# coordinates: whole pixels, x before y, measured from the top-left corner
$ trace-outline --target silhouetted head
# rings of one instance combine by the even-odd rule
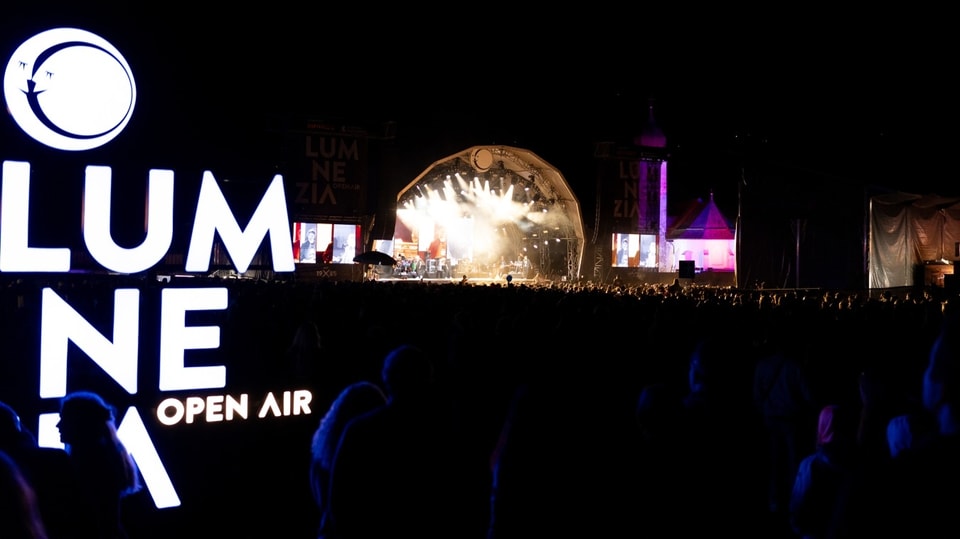
[[[954,313],[944,323],[938,336],[931,347],[928,359],[928,365],[924,373],[923,382],[923,403],[927,409],[936,414],[946,405],[955,406],[960,403],[960,343],[958,339],[960,335],[957,317]]]
[[[654,383],[644,387],[641,391],[637,400],[635,411],[635,419],[645,435],[651,436],[660,435],[672,427],[678,421],[682,403],[682,397],[675,388],[665,383]]]
[[[856,434],[859,417],[859,411],[850,406],[834,405],[827,405],[821,409],[818,420],[817,433],[817,447],[829,447],[848,446],[855,441]]]
[[[19,416],[13,408],[5,403],[0,402],[0,448],[8,448],[17,445],[22,435],[22,431],[21,422]]]
[[[704,337],[697,342],[691,354],[688,371],[688,378],[689,388],[692,393],[700,393],[709,389],[713,391],[721,388],[716,387],[720,382],[721,375],[725,367],[722,363],[725,356],[720,347],[720,343],[717,339],[710,337]]]
[[[321,337],[319,329],[316,323],[311,320],[304,320],[298,326],[294,334],[290,347],[290,351],[300,353],[314,351],[321,347]]]
[[[353,419],[384,405],[387,401],[386,397],[380,387],[373,383],[365,381],[360,381],[349,385],[340,392],[320,422],[312,441],[312,449],[314,458],[318,460],[325,469],[332,467],[335,449],[345,426]]]
[[[381,375],[388,394],[391,399],[421,393],[429,388],[434,380],[434,367],[431,361],[421,348],[410,345],[401,345],[388,353],[384,361]]]
[[[332,406],[349,417],[355,417],[386,403],[386,397],[382,390],[376,384],[365,381],[360,381],[349,385],[340,393]]]
[[[104,488],[113,489],[122,496],[136,492],[141,488],[140,475],[135,463],[118,436],[115,423],[113,408],[96,393],[81,391],[68,394],[61,401],[59,428],[61,441],[73,460],[84,463],[85,473],[99,474],[98,479]]]
[[[918,412],[913,412],[895,416],[888,422],[887,433],[887,439],[890,455],[895,458],[903,451],[915,446],[918,442],[935,431],[935,425],[933,419],[929,414]]]
[[[114,420],[113,409],[97,394],[90,392],[75,392],[64,397],[61,402],[60,419],[57,425],[60,431],[61,442],[70,445],[91,440],[98,440],[110,435]]]
[[[18,414],[12,407],[5,403],[0,402],[0,436],[6,435],[6,433],[19,432],[21,431],[21,422]]]

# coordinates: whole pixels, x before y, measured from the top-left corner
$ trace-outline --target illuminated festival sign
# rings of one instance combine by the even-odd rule
[[[58,28],[35,35],[19,46],[9,60],[4,75],[4,95],[9,112],[18,125],[33,139],[52,148],[72,151],[89,150],[106,144],[120,133],[130,120],[136,100],[136,87],[131,69],[124,58],[115,47],[97,35],[76,28]]]
[[[116,137],[129,122],[136,102],[136,87],[131,69],[119,51],[103,38],[81,29],[61,28],[42,32],[26,40],[11,56],[4,73],[3,92],[10,115],[27,135],[45,146],[64,151],[83,151],[99,147]],[[137,288],[119,288],[113,291],[113,338],[104,335],[53,288],[42,289],[38,397],[57,400],[67,394],[69,344],[73,343],[130,396],[138,393],[141,297]],[[265,237],[269,239],[275,272],[293,272],[295,264],[289,248],[292,240],[282,176],[275,175],[244,229],[239,225],[212,172],[205,171],[202,178],[185,264],[186,272],[208,272],[215,236],[219,236],[238,273],[245,273]],[[173,240],[174,170],[149,170],[146,236],[137,247],[122,247],[114,241],[110,230],[112,170],[109,166],[86,166],[83,193],[83,242],[91,257],[105,269],[121,274],[133,274],[153,268],[166,256]],[[228,289],[220,287],[163,289],[160,299],[158,391],[226,390],[226,365],[187,365],[185,351],[219,348],[220,328],[214,325],[187,325],[188,312],[227,310]],[[31,163],[11,159],[2,163],[0,202],[0,272],[61,273],[71,271],[71,250],[67,247],[34,247],[29,244]],[[309,390],[284,390],[254,397],[260,404],[252,408],[249,394],[168,397],[156,406],[156,421],[163,426],[309,414],[312,396]],[[119,414],[118,433],[138,465],[157,508],[178,507],[181,501],[138,407],[132,405]],[[57,413],[40,414],[36,436],[41,446],[60,447]]]

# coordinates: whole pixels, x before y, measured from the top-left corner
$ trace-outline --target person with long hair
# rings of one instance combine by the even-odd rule
[[[78,536],[94,539],[118,539],[127,537],[122,521],[121,512],[122,501],[124,497],[140,490],[141,486],[139,472],[131,456],[117,435],[113,408],[98,395],[91,392],[81,391],[68,394],[61,402],[60,419],[57,425],[61,439],[70,458],[74,481]]]
[[[446,380],[437,372],[435,358],[419,346],[402,344],[389,351],[383,361],[381,380],[388,403],[350,421],[341,435],[330,474],[329,495],[329,513],[338,539],[358,539],[415,536],[419,539],[483,539],[489,502],[487,462],[464,447],[464,437],[455,420]]]
[[[838,508],[842,507],[845,490],[856,475],[862,454],[857,443],[857,434],[859,411],[850,405],[831,405],[823,406],[819,414],[816,435],[816,449],[800,461],[788,508],[790,525],[799,538],[810,539],[829,537],[835,528]]]
[[[47,534],[40,513],[34,490],[22,473],[19,466],[4,452],[0,450],[0,537],[11,539],[47,539]]]
[[[375,383],[364,381],[360,381],[349,385],[341,391],[320,421],[312,439],[311,448],[312,457],[310,471],[310,480],[313,497],[320,512],[320,521],[318,537],[322,539],[333,537],[332,524],[328,514],[328,488],[335,455],[342,433],[349,422],[363,414],[385,405],[387,401],[385,394]]]
[[[29,486],[43,525],[45,536],[51,539],[73,537],[72,527],[74,522],[72,498],[72,478],[69,456],[62,448],[40,447],[35,437],[22,423],[16,410],[4,402],[0,402],[0,450],[16,464],[19,474]],[[0,537],[9,537],[5,533],[0,533]],[[25,513],[24,517],[33,517]]]

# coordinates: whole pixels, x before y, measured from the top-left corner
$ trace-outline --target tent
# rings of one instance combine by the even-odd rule
[[[952,274],[954,261],[960,260],[960,198],[944,197],[934,194],[922,196],[908,193],[894,192],[871,197],[869,204],[869,237],[868,268],[869,288],[884,288],[910,286],[917,284],[943,284],[930,282],[925,276],[932,274]]]
[[[689,204],[684,212],[668,227],[667,242],[673,245],[673,261],[690,260],[695,261],[695,267],[704,270],[734,271],[736,266],[736,234],[735,229],[717,207],[711,191],[709,200],[705,202],[700,198]]]

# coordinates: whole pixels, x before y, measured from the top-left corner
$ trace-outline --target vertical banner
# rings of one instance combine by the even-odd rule
[[[367,213],[367,196],[368,182],[367,173],[368,147],[366,135],[346,132],[313,130],[307,132],[304,138],[304,170],[295,183],[291,196],[291,211],[298,216],[355,216]]]
[[[624,232],[636,232],[638,208],[638,155],[633,149],[620,147],[611,147],[598,159],[598,201],[599,221],[605,225],[599,232],[603,237],[613,231]]]
[[[643,159],[633,163],[638,168],[637,189],[637,224],[639,231],[647,233],[656,233],[660,230],[661,203],[661,161]]]

